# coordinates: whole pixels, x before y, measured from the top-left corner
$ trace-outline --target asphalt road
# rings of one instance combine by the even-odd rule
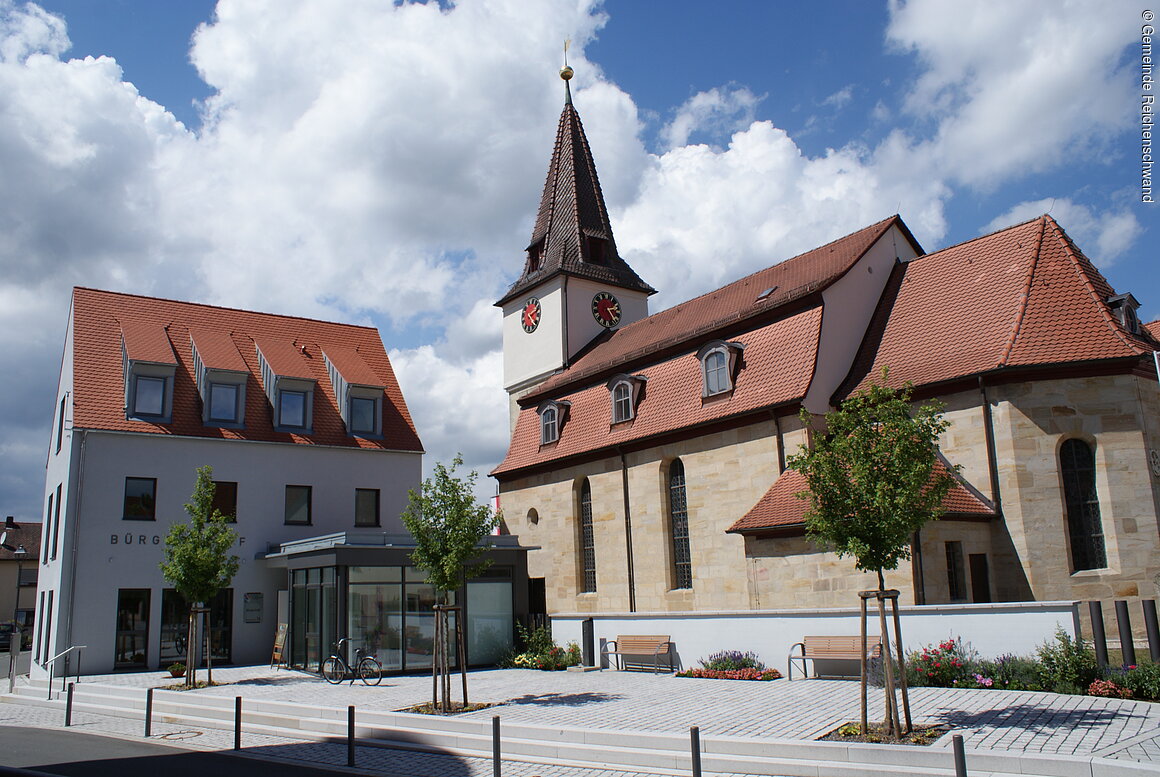
[[[72,777],[103,777],[110,774],[119,777],[287,777],[310,777],[336,774],[325,769],[300,766],[131,740],[68,731],[10,727],[0,727],[0,775],[7,771],[4,766]]]

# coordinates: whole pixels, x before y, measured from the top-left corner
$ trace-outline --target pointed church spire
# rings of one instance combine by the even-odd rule
[[[565,105],[560,118],[556,140],[522,275],[496,305],[501,306],[551,277],[560,274],[568,274],[651,295],[656,291],[641,279],[618,254],[591,151],[578,114],[572,103],[569,83],[574,71],[566,64],[559,73],[565,84]]]

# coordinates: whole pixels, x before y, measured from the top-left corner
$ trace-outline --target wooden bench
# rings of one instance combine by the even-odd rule
[[[800,662],[802,674],[808,678],[805,660],[861,660],[861,636],[805,636],[802,642],[795,643],[791,648],[788,659],[787,680],[792,680],[792,671],[795,661]],[[881,642],[877,636],[867,636],[870,647],[867,654],[867,658],[879,658],[881,654]],[[794,648],[801,648],[800,655],[794,655]]]
[[[670,658],[667,670],[671,672],[672,664],[670,652],[671,646],[669,635],[618,635],[616,640],[608,641],[601,649],[602,657],[611,655],[617,657],[617,668],[623,670],[627,663],[639,664],[643,665],[643,661],[626,662],[623,657],[630,656],[651,657],[654,673],[659,672],[659,659],[662,655]]]

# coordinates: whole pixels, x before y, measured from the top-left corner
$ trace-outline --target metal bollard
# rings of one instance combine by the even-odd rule
[[[1160,663],[1160,627],[1158,627],[1157,612],[1156,604],[1155,600],[1144,600],[1142,603],[1149,646],[1150,655],[1153,663]]]
[[[145,727],[144,736],[148,739],[151,735],[152,712],[153,704],[154,688],[148,688],[147,692],[145,714]]]
[[[1107,644],[1101,602],[1097,601],[1089,601],[1089,610],[1092,627],[1092,638],[1098,664],[1101,669],[1107,669],[1108,663]]]
[[[692,759],[692,771],[693,777],[701,777],[702,773],[701,758],[701,751],[699,731],[699,727],[694,726],[690,728],[691,751]]]
[[[964,745],[962,736],[957,734],[952,737],[955,771],[956,777],[967,777],[967,772]]]
[[[1136,660],[1127,601],[1117,600],[1115,604],[1123,665],[1136,665]]]
[[[500,737],[500,716],[493,716],[492,723],[493,755],[493,773],[494,777],[501,777]]]
[[[355,751],[355,707],[351,704],[348,708],[347,767],[354,767],[356,762]]]
[[[241,750],[242,713],[242,696],[235,696],[235,703],[234,732],[234,750]]]
[[[67,727],[71,726],[72,713],[74,693],[74,685],[76,684],[70,682],[67,689],[66,708],[64,726]]]

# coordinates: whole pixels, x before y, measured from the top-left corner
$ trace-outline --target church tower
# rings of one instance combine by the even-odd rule
[[[512,417],[514,425],[516,399],[571,363],[575,356],[596,338],[648,315],[647,297],[655,293],[618,254],[592,155],[578,114],[572,103],[569,83],[574,71],[565,65],[560,74],[565,83],[565,102],[538,213],[521,276],[495,305],[503,309],[504,386],[512,400]]]

